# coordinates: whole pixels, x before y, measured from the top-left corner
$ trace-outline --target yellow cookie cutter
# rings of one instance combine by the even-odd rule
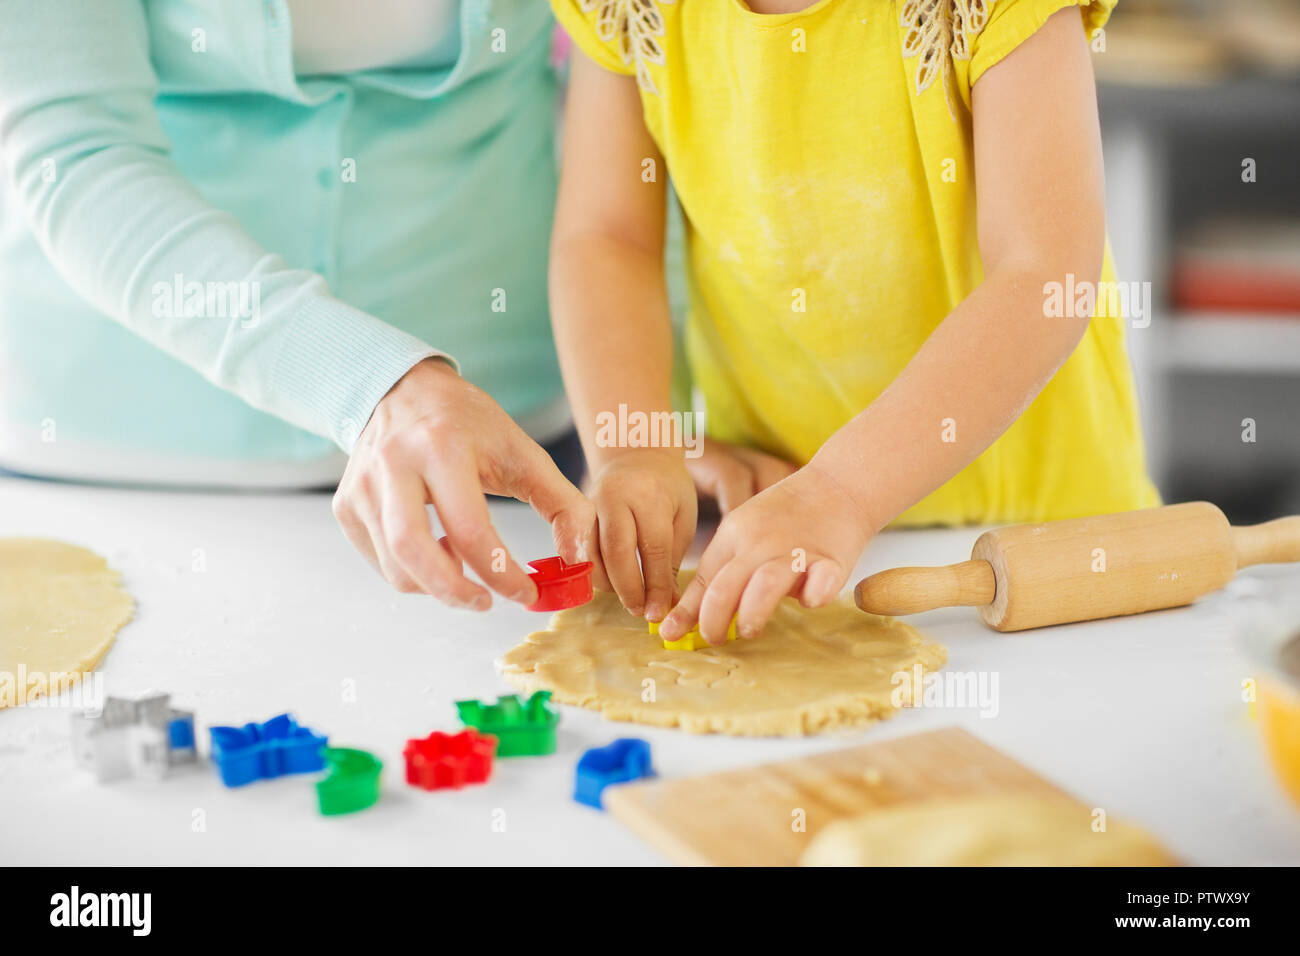
[[[700,634],[697,623],[683,637],[675,641],[662,640],[663,649],[694,651],[712,647]],[[728,642],[737,640],[736,624],[734,618],[728,627],[727,636]],[[659,622],[648,622],[649,634],[657,636],[659,632]]]

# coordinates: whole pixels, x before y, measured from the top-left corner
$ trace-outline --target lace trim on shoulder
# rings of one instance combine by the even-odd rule
[[[606,44],[616,43],[624,65],[635,65],[638,86],[644,91],[658,95],[659,92],[650,75],[646,64],[664,65],[665,61],[664,49],[658,38],[665,36],[665,24],[659,5],[674,4],[677,0],[579,0],[582,12],[597,12],[595,27],[598,38]]]
[[[970,41],[981,32],[988,21],[990,11],[996,0],[904,0],[900,20],[906,31],[903,43],[903,57],[918,58],[916,77],[916,93],[921,94],[938,80],[942,85],[950,115],[955,116],[951,82],[953,60],[970,60]]]

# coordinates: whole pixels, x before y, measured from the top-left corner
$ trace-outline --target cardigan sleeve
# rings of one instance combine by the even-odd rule
[[[336,442],[347,452],[387,390],[420,359],[442,354],[416,338],[333,297],[319,273],[289,267],[282,257],[257,245],[234,216],[210,204],[176,167],[154,105],[159,83],[152,67],[143,0],[12,0],[0,33],[0,167],[19,208],[3,212],[20,214],[61,276],[86,302],[256,407]],[[161,306],[161,287],[180,280],[247,290],[242,301],[258,303],[256,309],[218,317],[185,315]]]

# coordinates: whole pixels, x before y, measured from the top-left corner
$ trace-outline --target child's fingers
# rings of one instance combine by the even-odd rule
[[[659,622],[669,611],[674,585],[674,528],[671,516],[665,508],[643,506],[639,511],[634,512],[645,592],[645,614],[648,620]]]
[[[754,495],[754,475],[749,466],[736,458],[715,449],[712,454],[707,454],[688,465],[695,483],[700,492],[716,500],[721,513],[725,515]]]
[[[756,637],[771,617],[780,601],[788,594],[795,585],[800,573],[795,571],[790,560],[784,557],[771,560],[759,566],[750,578],[741,597],[737,614],[737,631],[739,636],[745,638]]]
[[[737,555],[723,567],[706,589],[701,605],[699,616],[700,635],[713,646],[720,646],[726,642],[727,632],[737,612],[741,596],[760,562],[746,556]]]
[[[847,581],[849,570],[845,568],[837,561],[827,558],[817,560],[809,567],[800,597],[801,605],[812,608],[824,606],[836,597]]]
[[[725,566],[732,556],[732,550],[725,540],[715,537],[712,543],[706,548],[695,573],[676,605],[660,625],[660,634],[664,640],[678,640],[697,624],[700,608],[706,591],[715,573]]]
[[[678,510],[674,518],[674,540],[672,560],[672,594],[669,603],[670,608],[678,602],[681,592],[678,581],[681,565],[693,541],[698,516],[696,499],[692,496],[686,504]]]
[[[697,623],[699,611],[708,578],[703,570],[698,570],[686,587],[676,605],[660,624],[659,635],[665,640],[671,641],[680,639]]]
[[[605,573],[623,605],[631,613],[639,617],[643,614],[645,597],[642,575],[637,559],[637,527],[632,511],[624,505],[615,505],[603,509],[598,518],[598,531]]]
[[[749,465],[753,475],[754,493],[756,494],[781,481],[798,470],[796,466],[785,460],[753,449],[737,447],[736,454]]]

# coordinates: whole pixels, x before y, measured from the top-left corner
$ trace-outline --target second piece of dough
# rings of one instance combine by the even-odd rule
[[[79,681],[96,666],[111,645],[118,630],[134,616],[134,601],[121,587],[120,575],[93,551],[59,541],[25,538],[0,538],[0,708],[20,704],[39,696],[54,696]]]

